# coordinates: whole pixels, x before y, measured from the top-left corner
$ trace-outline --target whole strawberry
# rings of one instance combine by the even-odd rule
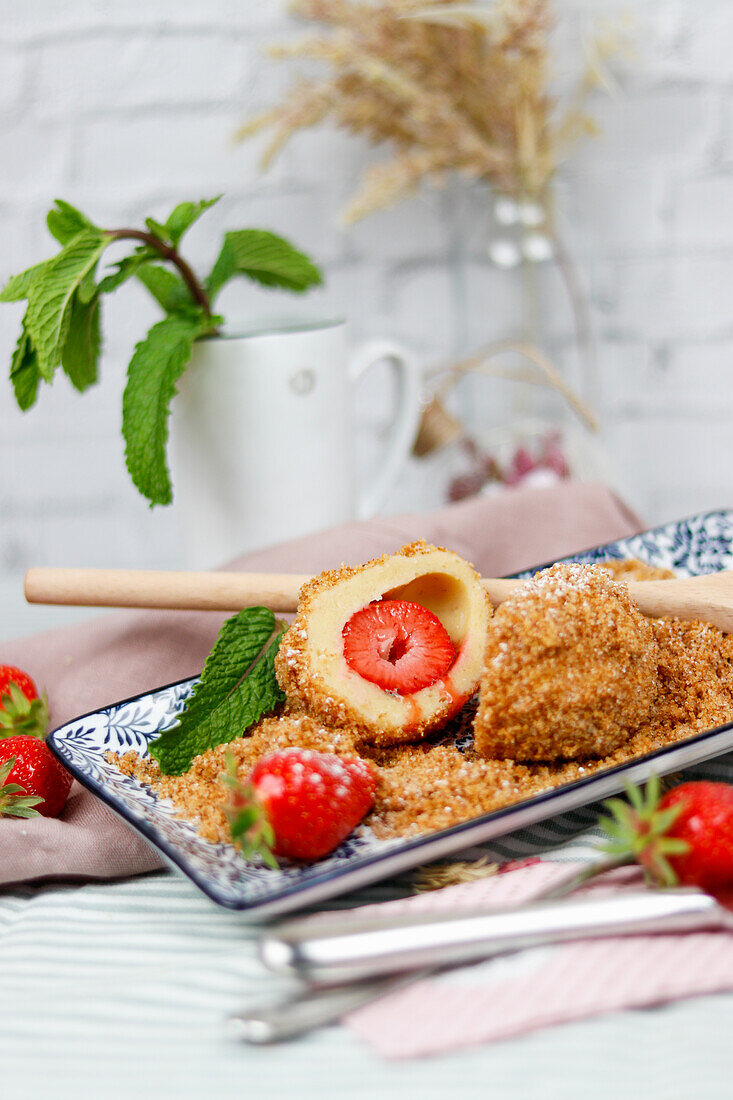
[[[668,834],[686,843],[690,850],[669,857],[669,863],[679,882],[688,885],[695,885],[712,893],[733,887],[733,787],[725,783],[700,781],[685,783],[669,791],[660,801],[660,810],[679,809],[679,814],[674,821]]]
[[[20,734],[44,738],[48,728],[48,707],[45,693],[40,697],[36,686],[29,674],[14,666],[8,665],[0,665],[0,738]]]
[[[368,762],[356,757],[345,757],[296,748],[291,748],[272,753],[260,760],[253,770],[247,787],[238,781],[233,758],[228,759],[229,772],[223,778],[232,790],[231,804],[227,811],[233,837],[246,856],[257,852],[271,866],[277,867],[276,855],[298,860],[312,861],[328,854],[357,826],[373,804],[376,784],[375,772]]]
[[[644,797],[638,789],[629,788],[630,805],[615,799],[606,803],[615,817],[601,820],[612,839],[609,851],[622,855],[626,852],[643,866],[649,878],[657,884],[669,886],[678,884],[698,887],[714,894],[733,890],[733,787],[725,783],[704,781],[688,782],[673,788],[660,798],[658,780],[650,780]]]
[[[48,817],[57,817],[65,806],[72,783],[72,777],[53,755],[44,741],[32,736],[14,736],[0,741],[0,815],[18,816],[14,809],[14,799],[21,797],[40,799],[35,805],[39,814]],[[12,760],[12,765],[8,769],[8,763]]]

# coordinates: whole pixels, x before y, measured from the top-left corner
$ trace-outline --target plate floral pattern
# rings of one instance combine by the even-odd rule
[[[550,817],[570,806],[581,806],[609,793],[608,784],[601,790],[598,780],[611,775],[606,772],[434,834],[408,839],[379,840],[364,826],[357,830],[331,856],[310,866],[290,865],[276,871],[243,859],[231,845],[211,843],[201,838],[192,824],[176,817],[172,803],[121,772],[106,760],[106,753],[135,751],[145,756],[149,741],[174,724],[197,680],[191,679],[113,705],[65,724],[49,736],[50,747],[74,776],[115,810],[168,860],[218,904],[247,912],[253,919],[284,912],[351,889],[465,848],[470,844],[506,835],[510,831]],[[639,558],[654,566],[671,568],[683,575],[695,575],[733,568],[733,511],[714,511],[571,556],[567,561],[591,562],[611,558]],[[688,747],[684,763],[693,763],[733,747],[733,729],[726,727],[694,738],[692,755]],[[662,773],[679,767],[678,745],[655,753],[655,770]],[[619,789],[633,764],[614,769],[614,789]],[[561,796],[574,787],[572,803]]]

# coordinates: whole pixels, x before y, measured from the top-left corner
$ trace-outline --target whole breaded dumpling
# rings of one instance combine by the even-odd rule
[[[476,752],[487,758],[510,758],[520,761],[574,759],[607,755],[619,748],[649,715],[657,692],[659,652],[651,624],[631,601],[626,586],[614,581],[604,569],[591,565],[559,564],[537,574],[498,608],[490,624],[477,713],[474,726]]]

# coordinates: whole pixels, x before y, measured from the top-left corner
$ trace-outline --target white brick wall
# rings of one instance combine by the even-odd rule
[[[225,191],[226,198],[191,235],[188,250],[195,263],[211,262],[215,238],[227,227],[256,223],[288,234],[326,265],[329,285],[296,306],[301,314],[347,314],[355,339],[390,334],[412,345],[427,365],[517,331],[521,312],[518,278],[489,266],[485,258],[491,231],[490,200],[480,189],[451,185],[343,231],[336,214],[374,154],[359,141],[327,131],[299,136],[268,175],[258,173],[259,142],[231,144],[236,123],[274,99],[290,80],[287,67],[262,59],[263,45],[293,29],[277,0],[87,0],[4,3],[0,21],[0,279],[49,253],[43,215],[55,194],[76,202],[102,224],[122,224],[148,213],[162,215],[175,201]],[[733,35],[733,5],[727,0],[646,0],[636,6],[636,52],[615,99],[598,98],[595,109],[604,133],[570,161],[557,187],[560,224],[588,289],[596,334],[603,438],[617,483],[651,521],[733,501]],[[27,416],[16,411],[7,382],[0,420],[0,582],[34,563],[175,566],[180,560],[175,509],[150,511],[127,482],[119,433],[120,401],[129,349],[156,314],[142,291],[130,285],[106,307],[106,346],[101,387],[81,398],[60,378]],[[569,377],[578,380],[567,302],[553,269],[538,272],[544,339]],[[392,509],[437,505],[456,455],[409,467],[389,502]],[[378,457],[377,431],[387,414],[383,376],[374,376],[360,393],[359,451],[364,469]],[[466,384],[460,396],[478,424],[500,422],[507,388],[483,381]],[[241,286],[225,293],[222,304],[234,316],[271,307],[272,297]],[[619,10],[616,0],[555,0],[572,21]],[[16,333],[20,307],[0,307],[0,356],[7,362]],[[560,37],[571,41],[577,21]]]

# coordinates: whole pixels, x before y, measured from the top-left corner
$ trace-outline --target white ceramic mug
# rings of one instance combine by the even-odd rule
[[[404,349],[388,341],[371,342],[348,358],[344,323],[339,321],[199,340],[173,403],[172,442],[174,496],[184,536],[186,565],[192,568],[211,567],[241,553],[355,518],[367,518],[377,512],[411,449],[420,414],[420,380],[417,365]],[[392,365],[397,379],[397,405],[382,461],[372,483],[360,491],[356,490],[351,408],[355,383],[372,365],[384,360]]]

